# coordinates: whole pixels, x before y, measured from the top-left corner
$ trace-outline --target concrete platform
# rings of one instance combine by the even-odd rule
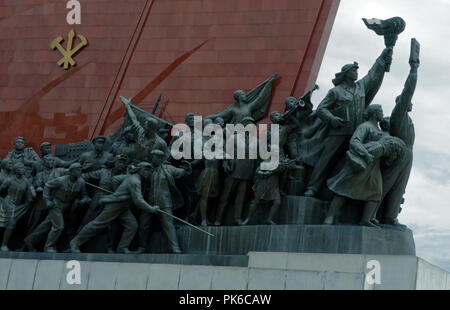
[[[407,228],[400,229],[382,228],[373,228],[356,225],[251,225],[247,226],[235,226],[207,227],[206,230],[216,236],[211,237],[190,227],[180,225],[177,229],[178,239],[182,250],[186,253],[193,254],[226,255],[244,255],[251,251],[278,252],[362,254],[395,255],[415,255],[415,246],[412,231]],[[155,232],[151,234],[150,253],[169,253],[168,243],[165,235],[159,232]]]
[[[80,260],[78,271],[80,282],[76,283],[69,281],[74,269],[69,265],[67,260],[29,259],[20,259],[0,258],[0,289],[51,290],[92,290],[96,289],[109,290],[121,289],[130,290],[206,290],[210,289],[231,290],[355,290],[379,290],[450,289],[450,273],[415,256],[391,255],[325,254],[310,253],[262,252],[249,252],[248,257],[248,265],[239,267],[172,264],[152,264],[148,263],[92,261]],[[377,270],[372,269],[375,263]]]

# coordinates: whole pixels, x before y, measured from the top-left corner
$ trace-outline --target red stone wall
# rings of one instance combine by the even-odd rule
[[[274,85],[271,110],[281,109],[283,98],[290,95],[299,96],[314,84],[338,6],[339,0],[91,0],[80,0],[82,7],[81,25],[68,25],[66,21],[66,1],[57,0],[0,1],[0,155],[4,156],[17,135],[25,136],[27,145],[38,150],[40,142],[47,141],[58,144],[87,140],[98,134],[109,134],[119,126],[123,110],[118,96],[132,97],[134,103],[150,111],[158,95],[162,94],[161,106],[165,109],[157,114],[171,122],[181,122],[187,112],[207,115],[222,109],[233,102],[232,94],[235,89],[249,90],[277,71],[280,77]],[[55,64],[61,57],[60,53],[49,48],[50,42],[59,35],[66,39],[71,28],[88,38],[89,44],[74,57],[78,65],[67,71]]]

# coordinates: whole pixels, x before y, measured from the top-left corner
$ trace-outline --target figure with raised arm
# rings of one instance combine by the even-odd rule
[[[363,114],[368,105],[372,102],[381,85],[387,65],[391,63],[392,48],[385,48],[372,67],[367,74],[362,79],[358,80],[358,63],[344,65],[341,70],[332,81],[335,87],[330,90],[317,108],[317,115],[330,126],[329,131],[322,151],[318,161],[315,165],[313,170],[304,195],[308,197],[312,197],[316,195],[321,188],[328,176],[331,168],[334,162],[341,159],[348,147],[350,139],[355,130],[363,121]]]

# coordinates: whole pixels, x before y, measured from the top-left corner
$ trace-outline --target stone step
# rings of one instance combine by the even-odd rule
[[[193,265],[227,266],[248,267],[248,255],[216,255],[194,254],[125,254],[87,253],[55,253],[33,252],[21,252],[11,251],[9,252],[0,252],[0,258],[9,259],[59,260],[68,261],[72,260],[85,261],[139,263],[166,264]]]
[[[329,203],[324,201],[312,198],[301,196],[285,196],[282,202],[279,212],[278,219],[277,223],[282,224],[322,224],[324,220],[329,207]]]
[[[180,246],[184,253],[222,255],[243,255],[251,251],[280,252],[315,253],[367,254],[415,255],[415,246],[411,229],[374,228],[356,225],[250,225],[248,226],[236,226],[206,227],[205,229],[216,237],[211,237],[190,227],[184,226],[177,226],[177,233]],[[161,232],[155,232],[151,234],[150,247],[150,253],[169,253],[168,242],[165,235]]]

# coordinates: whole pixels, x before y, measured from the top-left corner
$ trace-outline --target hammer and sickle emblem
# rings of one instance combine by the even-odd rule
[[[72,49],[75,33],[72,28],[68,34],[68,42],[65,50],[61,44],[64,40],[62,37],[58,37],[53,40],[50,45],[51,49],[57,48],[58,50],[63,56],[57,63],[60,67],[61,65],[66,71],[69,67],[69,63],[72,67],[73,66],[77,65],[72,56],[87,45],[88,43],[87,39],[82,35],[76,35],[82,41]]]

